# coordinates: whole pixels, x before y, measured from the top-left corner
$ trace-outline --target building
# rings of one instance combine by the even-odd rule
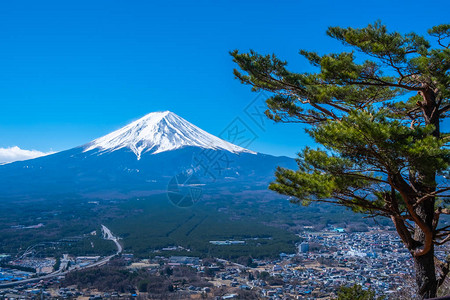
[[[309,250],[309,243],[305,242],[304,242],[300,244],[299,248],[298,248],[300,253],[307,253]]]
[[[169,258],[169,262],[173,264],[192,265],[198,265],[200,259],[197,257],[179,256],[172,256]]]
[[[4,260],[8,260],[10,257],[10,255],[4,254],[0,254],[0,261]]]

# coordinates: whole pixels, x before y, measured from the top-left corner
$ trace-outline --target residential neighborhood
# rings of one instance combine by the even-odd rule
[[[246,295],[244,299],[292,299],[330,299],[335,296],[339,287],[358,284],[390,299],[396,299],[396,295],[404,290],[413,288],[413,282],[410,278],[412,263],[411,257],[393,230],[386,228],[370,227],[368,232],[347,232],[341,228],[335,228],[330,226],[320,231],[314,231],[307,227],[299,236],[302,241],[298,246],[298,253],[281,253],[277,259],[267,259],[227,260],[219,258],[203,258],[188,256],[166,256],[158,255],[144,259],[134,257],[132,253],[122,253],[119,258],[127,272],[144,272],[157,276],[164,276],[172,280],[166,292],[181,299],[204,297],[211,299],[242,299],[242,295]],[[146,291],[137,289],[133,291],[123,292],[110,288],[106,290],[95,290],[64,285],[66,275],[102,260],[101,256],[73,257],[66,255],[60,260],[58,269],[49,269],[51,263],[55,263],[53,258],[31,258],[15,260],[3,254],[3,261],[8,261],[8,267],[0,268],[0,297],[12,299],[55,298],[69,299],[152,298]],[[43,280],[20,282],[40,275],[37,273],[16,270],[15,266],[20,268],[33,268],[41,273],[46,267],[47,273],[56,272],[54,277]],[[184,276],[194,276],[202,279],[195,285],[186,280],[177,280],[173,272],[185,268]],[[444,257],[448,248],[437,248],[437,254]],[[230,243],[222,243],[225,248]],[[12,286],[3,286],[9,282]],[[56,274],[59,270],[65,273]],[[171,249],[179,249],[176,245]]]

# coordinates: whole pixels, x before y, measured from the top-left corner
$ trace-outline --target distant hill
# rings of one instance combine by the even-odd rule
[[[106,242],[88,234],[104,223],[123,239],[124,249],[141,257],[153,255],[155,250],[170,246],[181,246],[192,250],[186,254],[201,256],[214,255],[225,257],[277,255],[281,252],[294,252],[298,237],[286,231],[283,221],[284,211],[289,204],[286,198],[269,191],[267,187],[274,177],[274,172],[277,166],[296,168],[296,161],[287,157],[278,157],[255,152],[227,142],[206,132],[171,112],[155,112],[148,115],[118,130],[79,147],[35,159],[7,164],[0,166],[0,239],[0,251],[14,253],[16,249],[75,236],[90,236],[72,245],[62,244],[50,249],[43,244],[38,251],[51,255],[52,251],[57,252],[83,254],[104,254],[113,251]],[[208,241],[237,239],[245,241],[245,245],[219,246],[213,245]],[[33,230],[15,230],[15,225],[31,225],[43,222],[44,227]]]
[[[174,188],[173,182],[180,178],[186,178],[180,186],[185,188],[189,184],[205,193],[210,190],[225,189],[266,189],[273,176],[276,166],[296,168],[295,160],[287,157],[278,157],[254,152],[227,142],[206,132],[173,113],[167,111],[151,113],[136,121],[118,130],[79,147],[35,159],[0,166],[0,197],[29,197],[74,194],[89,197],[112,198],[125,198],[138,195],[148,195],[165,191]]]

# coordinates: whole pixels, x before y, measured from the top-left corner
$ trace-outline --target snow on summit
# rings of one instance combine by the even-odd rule
[[[148,114],[140,119],[129,124],[124,127],[109,134],[99,138],[85,145],[84,152],[97,149],[103,152],[110,152],[125,148],[131,149],[136,155],[139,161],[142,153],[148,152],[154,154],[177,149],[184,147],[189,146],[220,150],[226,150],[235,153],[243,152],[250,153],[256,153],[228,142],[208,133],[175,114],[169,111],[163,112],[155,112]]]

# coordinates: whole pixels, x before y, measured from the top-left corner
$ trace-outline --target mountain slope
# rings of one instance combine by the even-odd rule
[[[154,154],[190,146],[218,150],[226,150],[235,153],[256,153],[232,144],[208,133],[175,114],[168,111],[151,113],[136,121],[120,129],[93,141],[85,146],[85,152],[96,149],[102,152],[109,152],[124,148],[128,148],[134,152],[139,160],[143,152],[147,152]]]
[[[221,190],[266,189],[268,184],[273,178],[273,172],[277,166],[295,168],[295,160],[285,157],[276,157],[251,151],[225,141],[206,132],[171,112],[159,112],[150,114],[118,130],[79,147],[35,159],[0,166],[0,198],[11,197],[46,197],[50,195],[80,195],[86,197],[97,197],[104,198],[127,197],[165,192],[171,179],[181,174],[195,176],[202,185],[204,192]]]

